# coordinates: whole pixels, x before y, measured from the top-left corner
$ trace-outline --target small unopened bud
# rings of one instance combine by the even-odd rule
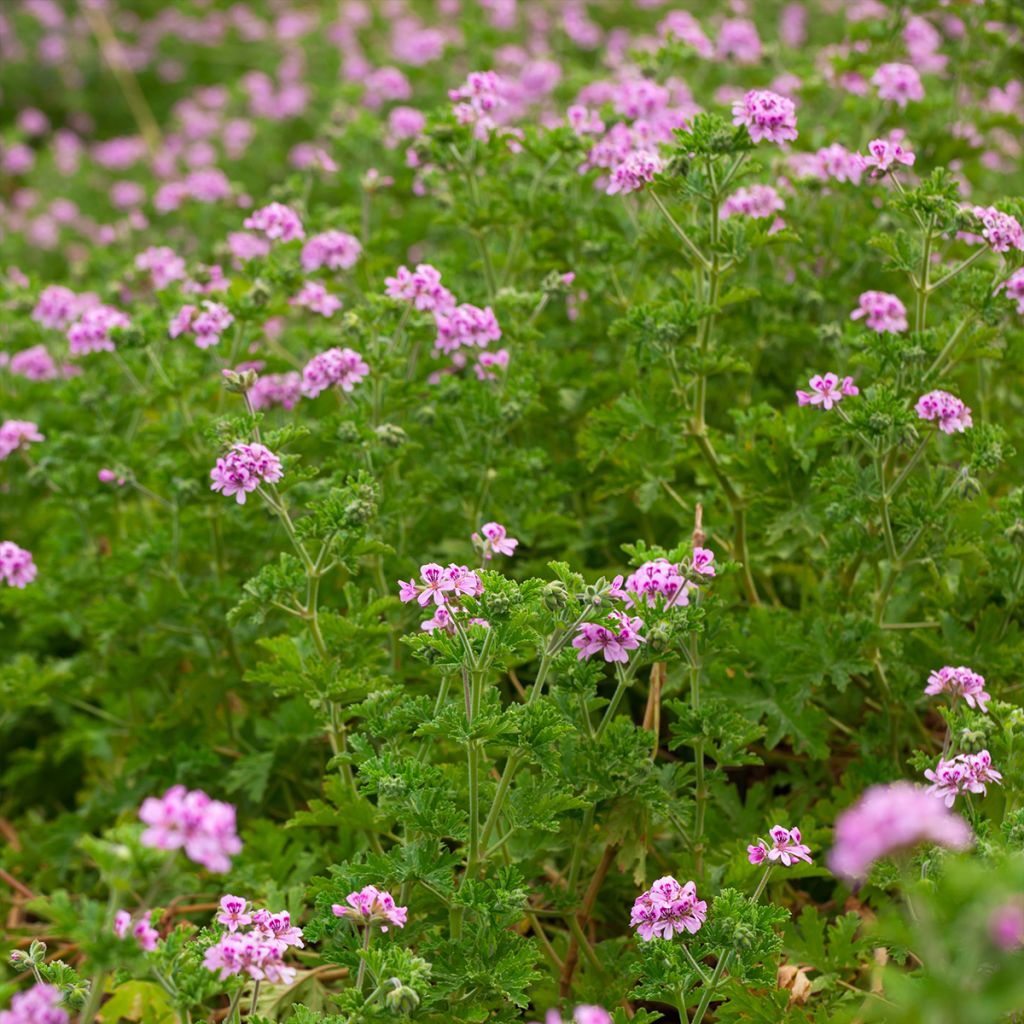
[[[385,995],[385,1002],[388,1009],[393,1013],[409,1014],[416,1010],[420,1003],[420,998],[414,989],[406,985],[399,979],[392,977],[388,982],[394,987]]]
[[[251,369],[247,369],[242,371],[236,371],[228,369],[223,369],[222,374],[225,383],[225,387],[229,392],[236,393],[245,393],[253,387],[257,379],[257,375],[255,371]]]
[[[568,594],[567,589],[562,581],[554,580],[545,585],[542,595],[543,602],[548,609],[552,611],[557,611],[564,607],[568,600]]]

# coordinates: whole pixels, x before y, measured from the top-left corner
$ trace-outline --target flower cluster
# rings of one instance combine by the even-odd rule
[[[216,972],[221,980],[233,975],[244,974],[257,981],[266,980],[273,984],[290,984],[295,978],[295,969],[284,964],[283,957],[289,947],[303,948],[302,929],[292,925],[288,911],[273,913],[264,908],[248,913],[246,900],[229,894],[222,897],[216,920],[227,928],[227,933],[205,951],[203,966],[209,971]],[[250,930],[243,932],[240,928],[250,925]]]
[[[87,300],[83,303],[84,298],[68,288],[60,285],[49,285],[41,292],[31,315],[32,319],[47,329],[65,330],[91,303]]]
[[[946,666],[930,673],[924,692],[930,695],[945,693],[950,694],[954,702],[962,697],[970,707],[986,712],[991,695],[985,691],[985,678],[966,666],[953,667]]]
[[[261,483],[275,483],[284,477],[280,459],[262,444],[236,443],[224,458],[219,458],[210,473],[212,490],[222,493],[226,497],[236,496],[237,504],[245,504],[247,494],[257,489]]]
[[[639,634],[644,627],[643,620],[620,611],[611,611],[606,620],[611,626],[588,622],[580,624],[578,633],[571,643],[578,651],[577,660],[587,659],[600,652],[606,662],[628,663],[628,651],[637,649],[647,639]]]
[[[77,321],[69,327],[66,334],[72,355],[83,355],[103,351],[113,351],[115,346],[110,334],[111,330],[131,327],[131,321],[127,315],[114,307],[101,304],[85,310]]]
[[[135,265],[137,269],[149,271],[153,287],[157,291],[163,290],[173,283],[184,279],[186,275],[185,261],[167,246],[155,246],[146,249],[135,257]]]
[[[325,317],[329,318],[342,307],[342,302],[336,295],[329,293],[321,283],[313,281],[306,281],[299,292],[288,301],[290,305],[306,308]]]
[[[802,843],[800,829],[796,827],[788,829],[776,824],[770,831],[771,845],[767,844],[764,839],[759,838],[755,845],[748,845],[747,849],[749,863],[759,865],[767,859],[771,863],[778,862],[785,866],[790,866],[798,861],[804,861],[808,864],[812,863],[809,847]]]
[[[474,137],[482,141],[487,141],[496,127],[495,112],[507,105],[503,93],[503,81],[499,75],[492,71],[476,71],[469,74],[465,82],[457,89],[449,90],[448,96],[455,104],[453,112],[457,121],[461,124],[473,126]]]
[[[859,296],[857,308],[850,313],[850,320],[866,319],[866,326],[879,333],[899,333],[908,329],[907,311],[901,300],[895,295],[879,291],[866,291]]]
[[[306,237],[299,214],[287,206],[276,201],[255,211],[244,220],[243,226],[251,230],[262,232],[268,239],[286,242]]]
[[[777,143],[781,143],[795,140],[798,136],[794,103],[789,99],[769,90],[751,90],[741,99],[737,99],[733,104],[733,124],[746,126],[751,139],[755,143],[765,140]]]
[[[298,372],[290,371],[282,374],[271,374],[259,376],[247,392],[249,402],[253,410],[257,410],[280,404],[286,410],[292,410],[302,398],[302,377]]]
[[[928,421],[938,420],[939,429],[945,433],[964,432],[973,425],[970,408],[954,395],[942,390],[935,390],[920,397],[915,406],[919,418]]]
[[[981,221],[983,238],[988,242],[993,251],[1003,253],[1011,249],[1024,250],[1024,229],[1014,217],[991,206],[987,207],[973,206],[969,211]]]
[[[171,338],[176,338],[186,333],[192,333],[196,347],[203,349],[211,347],[219,343],[223,332],[234,322],[234,317],[224,304],[204,300],[201,309],[193,305],[184,305],[169,324],[168,332]]]
[[[645,604],[650,607],[660,604],[664,607],[688,605],[689,601],[689,590],[694,586],[687,579],[682,566],[675,564],[662,556],[644,563],[622,581],[622,577],[615,577],[611,596],[621,598],[629,609],[638,604]],[[699,572],[710,575],[714,574],[713,566],[708,573],[706,564]],[[702,552],[702,560],[706,558],[704,549],[696,549]]]
[[[55,379],[59,376],[58,367],[44,345],[39,344],[17,352],[11,357],[7,367],[11,373],[32,381],[47,381]]]
[[[509,557],[513,556],[519,542],[516,538],[508,537],[506,527],[496,522],[488,522],[482,526],[479,533],[472,533],[472,542],[480,549],[485,560],[491,560],[494,554],[504,555]]]
[[[14,995],[9,1010],[0,1011],[0,1024],[69,1024],[69,1015],[61,1006],[61,992],[54,986],[43,983],[36,983],[32,988]]]
[[[364,886],[361,890],[350,892],[346,898],[347,905],[333,904],[331,908],[333,914],[338,917],[347,917],[368,927],[378,923],[382,932],[387,932],[391,926],[403,929],[407,921],[408,907],[397,906],[393,896],[371,884]]]
[[[887,63],[880,66],[874,73],[870,83],[876,87],[880,99],[894,101],[900,108],[905,108],[910,101],[921,101],[924,97],[924,89],[919,75],[916,69],[910,65],[899,63]]]
[[[604,1008],[594,1005],[583,1004],[574,1008],[571,1024],[612,1024],[613,1017]],[[544,1024],[563,1024],[563,1019],[557,1010],[549,1010],[545,1015]]]
[[[1002,775],[993,768],[990,754],[986,749],[974,754],[960,754],[949,760],[940,759],[935,768],[926,770],[924,774],[931,784],[927,791],[941,799],[947,808],[951,808],[957,796],[970,793],[985,795],[987,783],[1001,783]]]
[[[39,432],[38,425],[32,421],[6,420],[0,426],[0,462],[19,449],[26,449],[30,444],[44,441],[45,437]]]
[[[302,247],[300,260],[303,270],[308,273],[323,268],[335,271],[348,269],[355,265],[362,252],[362,245],[355,236],[338,230],[330,230],[310,237]]]
[[[147,827],[140,838],[144,846],[165,850],[184,849],[188,858],[215,873],[223,873],[229,870],[232,856],[240,852],[242,845],[236,833],[235,808],[231,805],[211,798],[201,790],[188,791],[183,785],[177,785],[167,790],[161,798],[149,797],[141,804],[138,817]]]
[[[635,900],[631,914],[630,926],[636,928],[641,939],[646,942],[657,936],[666,939],[685,932],[694,933],[700,930],[706,919],[707,901],[697,899],[695,883],[691,880],[682,886],[673,876],[666,876],[654,882],[651,887]]]
[[[845,397],[859,395],[859,390],[854,383],[853,378],[848,375],[840,380],[838,375],[830,372],[823,375],[815,375],[810,378],[809,383],[810,391],[796,390],[796,397],[800,406],[811,405],[819,405],[825,410],[829,410]]]
[[[748,187],[740,188],[726,199],[721,208],[721,217],[726,218],[737,215],[760,219],[774,218],[776,214],[784,209],[785,203],[775,188],[769,185],[759,184]]]
[[[973,840],[971,830],[960,816],[949,813],[943,802],[935,799],[928,790],[908,782],[897,782],[892,784],[874,786],[865,791],[857,803],[842,813],[835,823],[834,844],[828,859],[829,866],[834,873],[852,882],[863,879],[874,862],[890,854],[912,848],[923,843],[929,843],[955,850],[965,850]]]
[[[658,154],[647,149],[640,148],[631,152],[613,168],[606,189],[607,194],[629,193],[640,190],[644,185],[652,182],[655,176],[664,169],[664,162]]]
[[[444,313],[438,313],[435,318],[437,331],[435,346],[437,350],[449,354],[461,347],[485,347],[492,341],[501,340],[501,330],[493,311],[489,306],[482,309],[468,303],[463,303]]]
[[[1016,303],[1016,312],[1021,315],[1024,315],[1024,268],[1014,272],[997,290],[998,291],[1005,289],[1006,296],[1012,301]],[[11,365],[13,370],[13,358]]]
[[[881,176],[897,165],[913,166],[916,158],[913,152],[903,147],[899,142],[888,139],[875,139],[868,143],[866,156],[862,158],[864,166],[872,169],[873,176]]]
[[[132,916],[127,910],[119,910],[114,917],[113,932],[118,939],[124,939],[130,933],[144,951],[149,952],[156,950],[159,934],[151,923],[151,911],[146,911],[133,925]]]
[[[360,354],[351,349],[334,347],[315,356],[303,367],[301,389],[305,397],[314,398],[333,385],[345,392],[350,392],[369,374],[370,368]]]
[[[0,579],[6,582],[8,586],[22,589],[36,578],[37,571],[31,553],[10,541],[0,541]]]
[[[441,284],[441,273],[430,264],[418,264],[414,272],[403,265],[398,268],[394,276],[385,278],[385,293],[388,297],[410,303],[417,310],[436,313],[446,313],[456,306],[454,297],[450,291]]]

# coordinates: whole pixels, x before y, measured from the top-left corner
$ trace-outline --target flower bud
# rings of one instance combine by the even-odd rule
[[[398,424],[385,423],[375,428],[375,434],[384,446],[390,448],[398,448],[404,445],[407,439],[406,433]]]
[[[568,600],[568,594],[567,589],[562,581],[554,580],[546,584],[542,593],[542,599],[546,608],[552,611],[557,611],[564,607]]]
[[[394,1014],[409,1014],[416,1010],[420,1002],[420,998],[416,992],[397,978],[390,978],[390,984],[394,987],[385,995],[385,1002],[388,1009]]]

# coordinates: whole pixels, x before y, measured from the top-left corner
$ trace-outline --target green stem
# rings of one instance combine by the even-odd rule
[[[575,913],[570,913],[567,918],[569,928],[577,943],[591,965],[599,974],[604,974],[604,969],[593,948],[586,936]]]
[[[703,739],[696,739],[693,746],[695,762],[695,813],[694,828],[692,837],[695,867],[695,873],[703,878],[703,842],[707,796],[706,788]],[[700,677],[701,667],[697,647],[697,639],[695,635],[690,638],[690,686],[691,708],[696,716],[700,710]]]
[[[683,229],[675,220],[659,196],[654,190],[650,189],[648,193],[654,201],[656,205],[667,221],[684,244],[688,251],[701,268],[706,271],[710,269],[710,263],[704,255]]]
[[[933,292],[942,287],[964,270],[972,265],[989,251],[988,246],[981,246],[969,257],[968,257],[950,271],[934,282],[927,286],[928,292]]]
[[[707,1011],[708,1007],[714,996],[719,982],[733,954],[733,949],[723,951],[707,985],[703,989],[701,1000],[697,1007],[691,1024],[701,1024]]]
[[[915,318],[915,331],[920,332],[925,330],[928,298],[931,290],[929,284],[930,266],[933,235],[932,231],[933,223],[930,217],[925,227],[921,268],[915,285],[916,291]]]
[[[259,995],[261,982],[258,978],[255,982],[248,1016],[251,1017],[255,1014]]]
[[[234,1024],[235,1021],[240,1020],[240,1015],[238,1012],[239,1005],[243,994],[243,989],[240,987],[233,996],[226,1015],[224,1019],[225,1024]]]
[[[926,381],[939,369],[962,335],[972,317],[965,317],[958,325],[953,332],[943,348],[933,361],[929,368],[924,372],[923,380]]]
[[[361,956],[357,973],[356,984],[357,991],[362,992],[365,976],[367,963],[366,956],[370,948],[372,936],[372,925],[367,921],[364,931],[362,946],[363,957]]]
[[[890,495],[886,488],[884,468],[881,457],[875,454],[874,461],[880,492],[879,506],[881,516],[886,549],[889,558],[890,564],[895,565],[898,561],[898,556],[889,511]]]
[[[932,436],[933,431],[928,431],[921,440],[920,444],[897,477],[889,489],[888,494],[890,499],[895,495],[909,475],[917,465],[925,450]]]

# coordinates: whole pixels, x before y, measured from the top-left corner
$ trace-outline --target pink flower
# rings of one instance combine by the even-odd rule
[[[996,289],[996,292],[1003,290],[1004,288],[1008,299],[1016,303],[1016,312],[1021,315],[1024,315],[1024,268],[1014,272],[1001,286]],[[13,367],[13,358],[11,366]]]
[[[494,352],[483,351],[479,354],[474,368],[477,378],[482,381],[491,381],[499,379],[493,369],[507,369],[509,362],[509,354],[507,349],[500,349]]]
[[[279,203],[274,202],[257,210],[244,221],[243,227],[262,232],[268,239],[287,242],[297,239],[303,239],[305,234],[301,221],[297,213],[289,207]]]
[[[720,25],[715,54],[717,59],[742,65],[759,63],[762,55],[762,45],[755,25],[747,19],[726,19]]]
[[[336,386],[348,394],[369,374],[370,367],[357,352],[348,348],[333,348],[314,356],[302,370],[302,392],[306,397],[314,398],[329,387]]]
[[[264,938],[277,942],[283,947],[304,948],[303,933],[299,927],[292,925],[290,915],[287,911],[273,913],[266,909],[259,909],[252,914],[253,928],[254,932],[261,934]]]
[[[262,444],[236,443],[224,458],[219,458],[210,473],[212,482],[211,490],[220,492],[227,497],[234,495],[238,504],[245,504],[247,494],[255,490],[263,483],[274,483],[282,479],[283,475],[280,459]]]
[[[482,309],[468,303],[464,303],[443,313],[439,312],[435,314],[437,333],[435,340],[435,347],[438,351],[450,353],[464,346],[469,347],[474,346],[485,347],[492,341],[501,340],[501,330],[491,306]]]
[[[835,373],[827,373],[823,376],[819,375],[812,376],[809,382],[810,392],[797,390],[796,394],[799,406],[812,405],[820,405],[825,410],[829,410],[845,397],[859,395],[859,390],[854,383],[852,377],[846,376],[841,380]]]
[[[329,318],[342,307],[342,301],[336,296],[327,292],[326,288],[319,282],[307,281],[296,295],[289,300],[289,305],[304,307],[325,317]]]
[[[388,297],[411,303],[415,309],[440,314],[446,314],[453,310],[456,304],[452,293],[441,285],[441,273],[430,264],[418,264],[415,271],[409,271],[404,265],[399,267],[394,276],[385,278],[386,289],[385,293]]]
[[[900,164],[913,167],[916,158],[914,153],[900,145],[900,143],[892,140],[879,138],[869,142],[867,148],[868,152],[866,156],[862,158],[865,167],[873,168],[875,177],[881,176],[895,165]]]
[[[829,866],[834,873],[850,881],[862,880],[875,861],[890,854],[928,842],[956,850],[966,849],[973,840],[972,832],[962,818],[952,814],[925,789],[908,782],[870,787],[855,805],[843,812],[836,821],[834,846],[829,856]]]
[[[40,344],[15,353],[11,358],[8,366],[9,372],[33,381],[44,381],[56,379],[59,374],[57,366],[44,345]]]
[[[752,185],[754,186],[740,188],[726,199],[721,208],[721,217],[726,218],[737,214],[757,219],[766,219],[774,217],[776,213],[784,209],[785,203],[775,188],[769,185]]]
[[[246,232],[230,232],[227,239],[228,247],[236,261],[242,263],[267,256],[271,248],[271,243],[265,238]]]
[[[47,329],[66,329],[81,312],[79,295],[67,288],[59,285],[52,285],[43,289],[30,317]]]
[[[338,230],[331,230],[311,237],[305,243],[301,252],[300,260],[303,270],[308,273],[325,267],[331,270],[349,270],[358,260],[362,251],[361,243],[355,236]]]
[[[149,952],[156,950],[159,937],[159,932],[150,924],[151,912],[147,910],[135,924],[131,931],[133,936],[144,951]]]
[[[97,477],[100,482],[106,484],[116,483],[119,486],[123,486],[126,482],[125,478],[117,475],[114,471],[108,468],[102,468],[97,472]]]
[[[987,704],[992,696],[985,691],[985,681],[984,677],[965,666],[956,667],[946,666],[930,673],[924,693],[931,695],[946,693],[950,694],[954,702],[962,697],[968,705],[983,712],[987,711]]]
[[[898,333],[908,329],[906,308],[899,298],[892,294],[879,291],[866,291],[859,296],[859,305],[850,315],[850,320],[858,320],[866,317],[866,323],[868,327],[880,333]]]
[[[697,55],[705,59],[710,59],[714,54],[714,49],[709,39],[694,16],[687,11],[681,10],[673,10],[668,12],[662,21],[657,24],[658,37],[665,41],[671,36],[691,47]]]
[[[8,586],[20,589],[24,589],[26,585],[35,579],[37,572],[31,553],[10,541],[0,541],[0,580],[4,580]]]
[[[628,662],[628,651],[637,649],[640,643],[647,642],[640,634],[640,630],[644,628],[643,620],[636,617],[631,618],[624,613],[612,611],[605,620],[613,624],[609,627],[595,623],[582,623],[579,627],[579,632],[571,644],[578,650],[577,660],[585,660],[600,652],[607,663],[618,662],[624,664]]]
[[[933,784],[929,787],[928,792],[942,799],[946,807],[952,807],[957,796],[969,793],[986,795],[986,784],[990,782],[1001,783],[1002,775],[993,768],[988,750],[983,750],[976,754],[961,754],[949,760],[941,759],[934,769],[925,770],[925,777]]]
[[[572,1024],[612,1024],[612,1016],[605,1010],[597,1005],[578,1005],[573,1012]],[[555,1010],[549,1010],[545,1015],[544,1024],[563,1024],[562,1016]]]
[[[905,108],[909,101],[921,101],[925,95],[920,76],[915,68],[909,65],[898,63],[887,63],[880,66],[872,76],[871,83],[877,88],[880,99],[895,101],[900,108]]]
[[[183,306],[171,321],[168,330],[170,337],[176,338],[185,333],[193,333],[195,346],[202,349],[211,347],[219,343],[221,334],[234,322],[234,318],[225,305],[206,300],[202,304],[201,311],[197,306],[189,305]]]
[[[654,152],[643,148],[630,151],[619,164],[613,168],[610,178],[605,190],[607,194],[629,193],[640,190],[644,184],[652,182],[656,174],[660,173],[664,166],[662,159]]]
[[[752,141],[756,143],[766,139],[771,142],[780,143],[795,140],[798,136],[796,124],[795,106],[791,100],[768,90],[751,90],[740,100],[733,102],[733,125],[746,125]]]
[[[114,351],[115,345],[109,333],[112,329],[131,327],[131,322],[127,315],[112,306],[98,305],[84,311],[78,320],[69,327],[66,334],[72,355],[81,355],[103,351]]]
[[[142,270],[149,270],[154,289],[163,290],[173,282],[183,280],[185,276],[185,261],[167,246],[160,246],[147,249],[135,257],[135,268]]]
[[[812,863],[809,847],[801,843],[801,834],[799,828],[786,829],[776,824],[769,832],[773,844],[769,847],[763,839],[758,839],[756,845],[748,846],[748,860],[753,864],[761,864],[766,858],[771,862],[780,862],[785,866],[790,866],[798,861],[804,861],[808,864]]]
[[[516,538],[509,537],[504,526],[496,522],[488,522],[482,526],[479,534],[475,533],[471,536],[474,543],[481,548],[484,560],[491,560],[494,554],[499,554],[512,557],[519,542]]]
[[[289,411],[297,405],[302,396],[302,376],[297,372],[293,371],[281,374],[260,375],[247,393],[250,404],[254,410],[262,409],[278,404]]]
[[[37,424],[31,421],[7,420],[0,423],[0,461],[4,460],[15,451],[19,449],[27,449],[30,444],[44,441],[45,437],[39,431]]]
[[[439,630],[454,634],[456,631],[455,621],[447,606],[433,606],[433,615],[429,619],[422,621],[420,627],[422,631],[432,634],[435,630]]]
[[[496,112],[508,104],[504,96],[506,84],[498,74],[492,71],[478,71],[470,73],[464,83],[457,89],[449,90],[448,96],[455,104],[453,112],[458,123],[465,125],[472,125],[474,137],[481,141],[487,141],[497,125],[495,117]]]
[[[915,406],[919,418],[929,421],[938,420],[939,429],[945,433],[964,432],[973,425],[970,408],[954,395],[941,390],[935,390],[920,397]]]
[[[243,898],[227,894],[220,899],[220,911],[215,919],[232,933],[237,931],[242,926],[252,924],[252,915],[247,912],[247,901]]]
[[[428,563],[420,567],[420,580],[399,581],[400,587],[399,599],[405,603],[415,600],[422,608],[432,603],[439,607],[450,603],[453,597],[463,595],[476,597],[485,592],[480,577],[466,566],[459,566],[452,562],[446,569],[436,563]]]
[[[697,547],[693,549],[692,560],[692,568],[695,573],[701,575],[714,577],[716,574],[716,570],[713,564],[715,555],[712,550],[701,547]]]
[[[0,1011],[0,1024],[69,1024],[69,1015],[61,1006],[62,995],[59,989],[49,984],[37,983],[31,989],[14,994],[9,1010]]]
[[[1024,906],[1019,901],[1015,900],[996,908],[989,917],[989,934],[992,941],[998,948],[1008,952],[1012,952],[1024,947]]]
[[[169,788],[161,798],[148,797],[139,809],[139,818],[147,827],[142,834],[141,841],[146,846],[168,851],[183,848],[189,859],[204,866],[211,872],[224,873],[230,869],[230,858],[241,850],[242,845],[236,833],[235,808],[229,804],[214,800],[201,790],[189,791],[182,785]]]
[[[1024,230],[1015,218],[992,207],[973,206],[969,211],[982,222],[982,237],[988,242],[993,251],[1000,253],[1006,252],[1010,249],[1024,250]]]
[[[387,932],[390,925],[401,928],[406,925],[408,908],[396,906],[394,897],[372,885],[366,885],[361,890],[352,892],[346,898],[348,907],[333,903],[331,910],[337,917],[356,916],[368,925],[379,923],[383,932]]]
[[[651,887],[635,900],[631,914],[630,925],[637,928],[637,932],[642,941],[648,942],[657,936],[667,940],[678,934],[688,932],[692,934],[699,931],[706,919],[707,902],[697,899],[695,883],[689,880],[684,886],[671,876],[666,876],[653,883]]]
[[[823,179],[831,178],[842,183],[849,182],[856,185],[860,183],[865,165],[864,158],[857,153],[851,152],[837,142],[826,147],[819,149],[808,166],[814,168],[811,176]],[[803,158],[807,154],[792,154],[796,158]],[[805,175],[798,171],[799,176]]]

